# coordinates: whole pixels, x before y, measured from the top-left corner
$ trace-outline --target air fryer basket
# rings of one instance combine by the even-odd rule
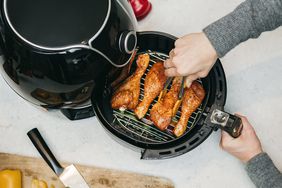
[[[198,81],[202,84],[206,92],[206,96],[201,105],[191,117],[190,117],[186,132],[179,138],[175,137],[169,130],[165,132],[160,131],[153,125],[149,125],[135,118],[133,113],[127,110],[125,114],[112,109],[110,104],[112,92],[113,92],[109,80],[113,79],[108,76],[101,79],[97,85],[92,96],[93,107],[97,117],[103,126],[120,141],[127,143],[136,148],[140,148],[142,153],[142,159],[160,159],[174,157],[186,153],[199,145],[209,136],[214,128],[211,124],[206,123],[206,119],[211,109],[215,106],[222,109],[225,103],[226,97],[226,81],[224,72],[221,64],[219,60],[217,61],[207,77]],[[150,64],[151,66],[154,62],[166,59],[170,50],[174,48],[175,37],[164,33],[156,32],[140,32],[138,35],[138,53],[149,53],[152,60]],[[141,80],[141,86],[144,82],[145,74]],[[180,112],[175,116],[180,116]],[[141,96],[142,94],[142,85],[141,87]]]

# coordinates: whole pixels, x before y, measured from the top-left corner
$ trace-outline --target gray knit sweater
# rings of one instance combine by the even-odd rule
[[[256,156],[246,163],[246,170],[250,178],[258,188],[282,188],[282,175],[279,171],[275,166],[272,161],[266,153],[261,153]]]
[[[270,31],[282,25],[282,0],[247,0],[242,3],[232,12],[224,17],[213,23],[208,26],[203,30],[206,35],[214,47],[219,57],[223,57],[229,51],[242,42],[246,41],[250,38],[257,38],[262,32],[266,31]]]
[[[219,57],[222,57],[237,45],[251,38],[257,38],[263,31],[270,31],[282,25],[282,0],[247,0],[242,3],[232,12],[224,17],[204,28],[204,32],[214,47]],[[250,178],[258,188],[282,188],[282,176],[266,153],[261,153],[249,161],[246,165],[246,170]]]

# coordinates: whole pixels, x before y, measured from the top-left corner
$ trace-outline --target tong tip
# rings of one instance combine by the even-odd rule
[[[182,100],[183,94],[184,94],[185,82],[185,77],[182,77],[181,86],[180,91],[178,95],[178,100]]]

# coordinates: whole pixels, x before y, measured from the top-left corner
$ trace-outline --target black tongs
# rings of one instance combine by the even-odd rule
[[[163,100],[162,99],[166,94],[168,90],[168,86],[169,86],[173,79],[173,77],[168,77],[168,79],[167,79],[163,89],[159,95],[158,100],[159,103],[161,101],[159,100]]]
[[[178,99],[175,104],[173,108],[173,116],[175,116],[182,102],[184,93],[185,85],[185,77],[182,77],[181,83],[181,87],[178,95]]]
[[[185,77],[182,77],[181,84],[181,88],[178,94],[178,99],[175,104],[173,108],[173,116],[175,116],[182,102],[185,86]],[[169,77],[166,82],[164,88],[161,92],[158,99],[158,102],[162,100],[162,99],[166,94],[168,90],[168,86],[169,86],[173,79],[173,77]]]

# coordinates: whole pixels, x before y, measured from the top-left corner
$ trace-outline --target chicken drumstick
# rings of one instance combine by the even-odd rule
[[[127,109],[134,110],[138,104],[140,91],[140,80],[149,65],[150,57],[148,54],[143,54],[138,56],[137,63],[137,67],[135,72],[115,91],[112,97],[111,101],[111,105],[113,109],[119,109],[123,110]]]
[[[174,134],[178,137],[182,135],[185,131],[187,126],[188,121],[193,112],[200,106],[205,96],[205,92],[201,84],[196,81],[194,81],[190,87],[191,88],[185,88],[182,104],[181,111],[181,115],[179,120],[174,129]]]
[[[163,64],[164,63],[158,62],[154,64],[147,75],[145,79],[144,88],[144,96],[142,102],[139,103],[134,111],[138,119],[139,118],[140,119],[144,117],[150,105],[153,101],[159,94],[162,90],[166,81],[166,77],[167,78],[164,73],[165,71]]]
[[[173,116],[173,108],[175,104],[178,99],[178,94],[181,88],[181,77],[175,77],[172,84],[171,88],[168,93],[153,106],[150,112],[150,118],[153,122],[155,126],[159,128],[161,130],[165,130],[169,125]]]

